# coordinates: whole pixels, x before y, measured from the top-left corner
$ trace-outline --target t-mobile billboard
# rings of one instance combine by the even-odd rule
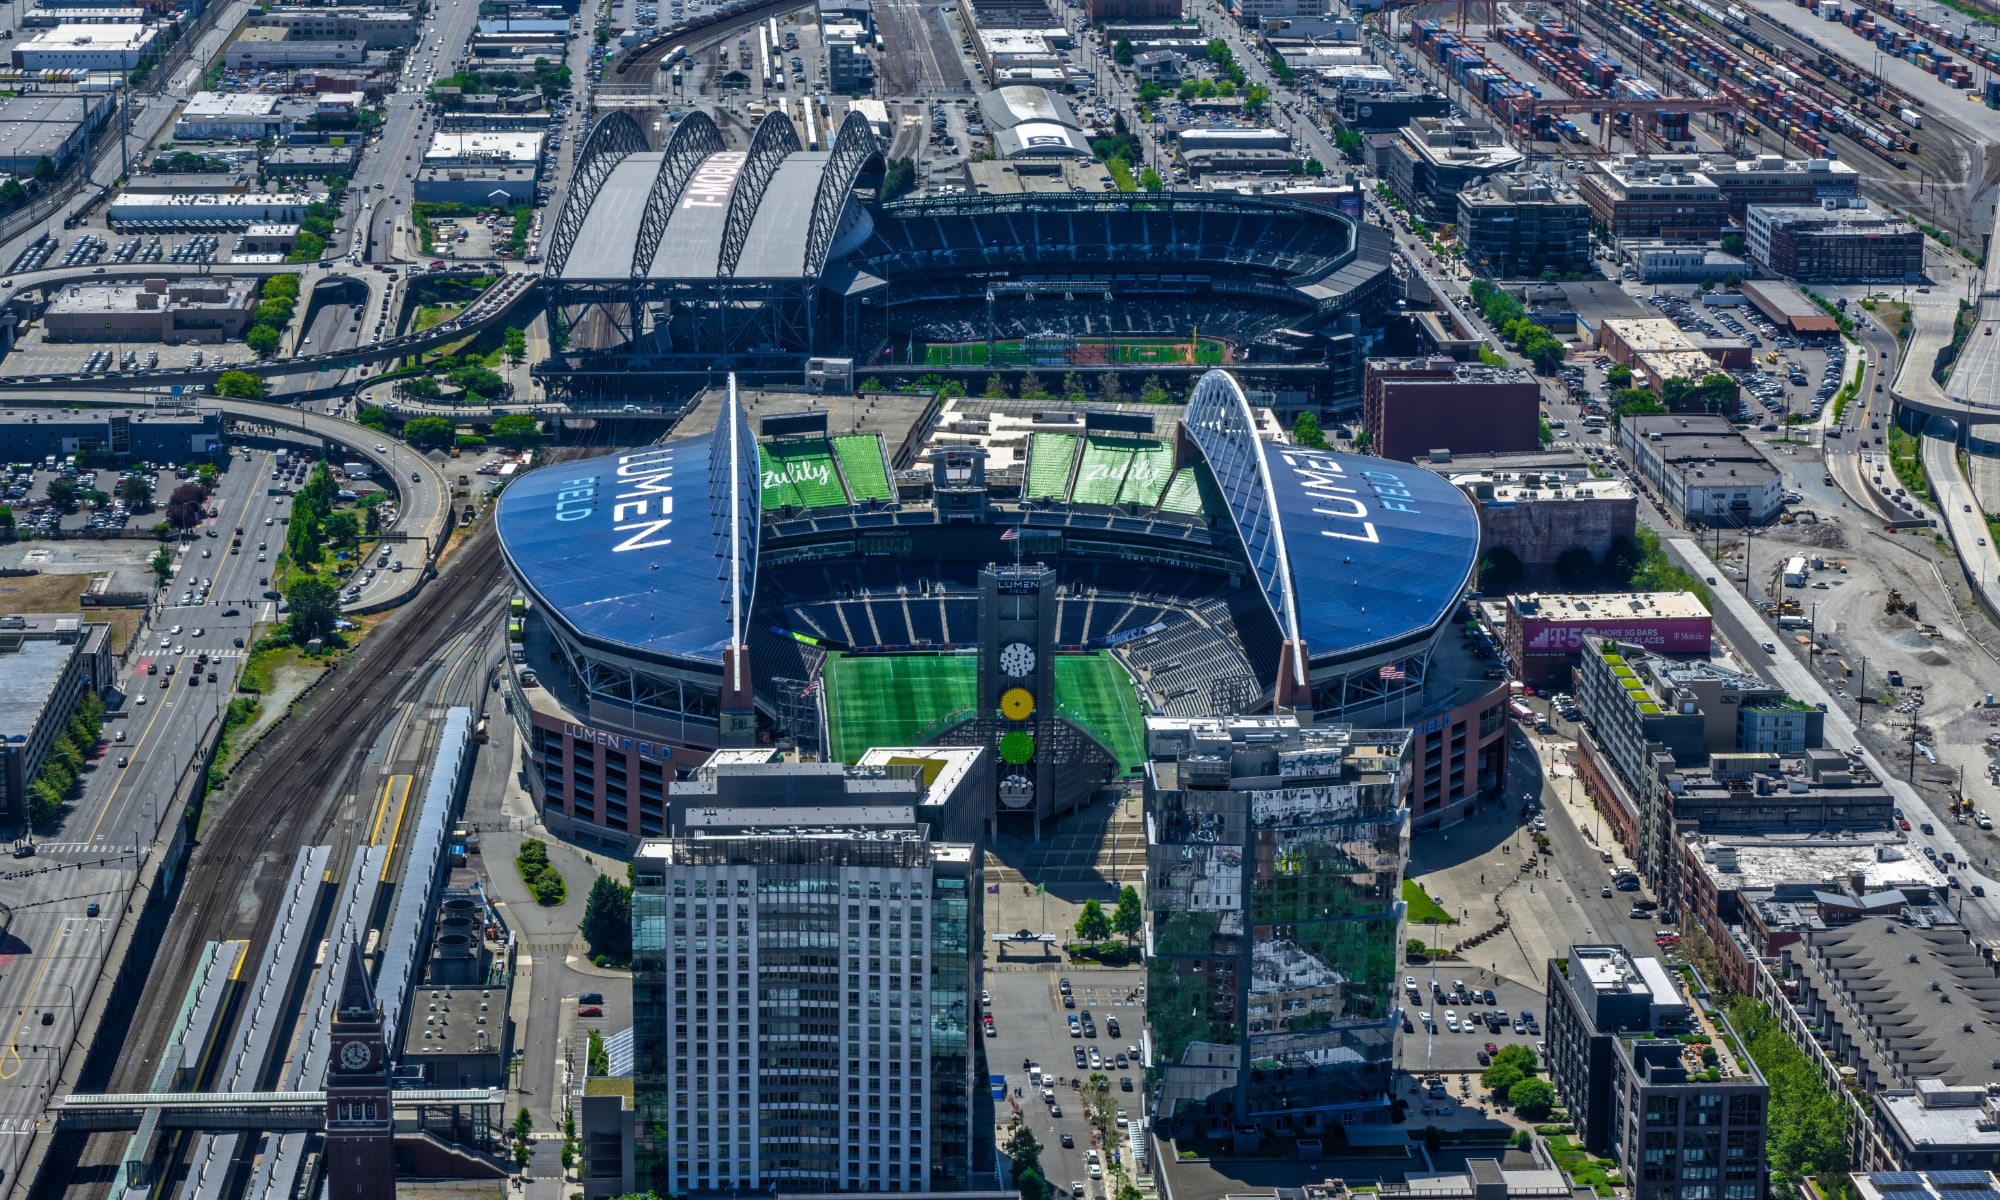
[[[1592,634],[1636,645],[1657,653],[1669,655],[1707,655],[1711,649],[1712,625],[1709,617],[1649,618],[1588,620],[1547,620],[1521,618],[1521,645],[1523,653],[1529,655],[1554,655],[1574,653],[1581,649],[1583,636]]]

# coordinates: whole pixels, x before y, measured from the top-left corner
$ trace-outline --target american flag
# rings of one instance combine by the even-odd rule
[[[813,696],[819,694],[822,688],[822,679],[817,677],[807,683],[802,692],[802,696]]]
[[[1379,668],[1378,675],[1379,679],[1385,681],[1402,681],[1407,679],[1407,674],[1399,665],[1389,664]]]
[[[1002,533],[1000,540],[1004,542],[1007,541],[1014,541],[1020,539],[1020,532],[1018,527],[1009,527]]]

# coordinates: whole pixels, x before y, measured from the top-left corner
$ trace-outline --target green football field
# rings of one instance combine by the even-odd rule
[[[977,686],[977,657],[971,654],[850,657],[831,653],[824,668],[828,728],[827,745],[832,758],[851,763],[872,747],[918,745],[944,717],[972,706]]]
[[[849,657],[830,653],[824,666],[828,752],[835,760],[852,763],[871,747],[921,745],[954,715],[974,706],[977,686],[977,657],[970,654]],[[1144,763],[1144,715],[1126,670],[1108,654],[1059,655],[1054,660],[1057,710],[1092,735],[1117,757],[1122,772],[1133,772]]]

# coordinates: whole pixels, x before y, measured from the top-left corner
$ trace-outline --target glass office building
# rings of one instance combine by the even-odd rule
[[[1148,722],[1147,820],[1151,930],[1147,1003],[1156,1065],[1155,1125],[1165,1135],[1316,1136],[1330,1126],[1387,1120],[1397,1013],[1396,980],[1401,874],[1407,851],[1406,779],[1409,732],[1301,727],[1290,717],[1156,718]]]
[[[972,845],[933,842],[922,828],[839,829],[648,840],[634,859],[634,1089],[638,1185],[668,1196],[722,1190],[933,1192],[966,1189],[971,1177],[974,1046],[971,1032],[980,905],[980,860]]]

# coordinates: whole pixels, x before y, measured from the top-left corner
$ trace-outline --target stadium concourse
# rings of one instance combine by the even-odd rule
[[[1324,206],[1222,193],[1020,195],[877,202],[884,161],[864,118],[851,114],[822,148],[802,146],[794,122],[777,112],[761,121],[746,146],[732,147],[705,114],[687,113],[655,150],[632,117],[614,110],[592,127],[549,245],[546,296],[557,353],[536,371],[555,393],[689,394],[724,370],[764,380],[800,381],[809,358],[851,359],[861,368],[979,371],[990,367],[1179,368],[1189,376],[1210,364],[1293,372],[1291,386],[1360,393],[1359,334],[1391,313],[1396,288],[1387,234]]]
[[[1105,780],[1143,769],[1145,716],[1309,709],[1318,721],[1417,726],[1417,819],[1434,821],[1503,787],[1506,684],[1486,679],[1458,629],[1480,536],[1470,500],[1432,473],[1402,464],[1287,445],[1270,412],[1252,408],[1232,375],[1216,369],[1202,377],[1186,405],[1093,405],[884,394],[853,398],[720,388],[701,397],[671,439],[627,453],[546,467],[519,478],[500,496],[497,531],[519,589],[515,667],[506,674],[510,709],[530,741],[532,789],[554,831],[619,849],[663,830],[666,787],[725,745],[777,744],[852,762],[872,747],[983,744],[994,722],[978,694],[981,574],[995,564],[1043,565],[1054,571],[1053,627],[1036,653],[1052,655],[1055,714]]]

